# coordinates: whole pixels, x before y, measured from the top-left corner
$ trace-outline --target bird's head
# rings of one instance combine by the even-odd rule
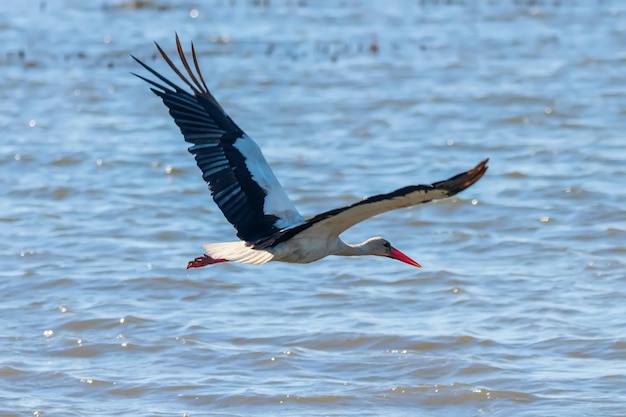
[[[392,246],[389,241],[381,237],[374,237],[365,242],[370,254],[378,256],[383,256],[398,260],[408,264],[416,267],[421,268],[421,265],[397,249]]]

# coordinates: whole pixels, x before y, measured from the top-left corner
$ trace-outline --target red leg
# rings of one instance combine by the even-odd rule
[[[187,269],[194,268],[198,268],[218,263],[226,262],[229,260],[225,259],[215,259],[205,254],[204,256],[198,257],[193,260],[189,262],[188,261]]]

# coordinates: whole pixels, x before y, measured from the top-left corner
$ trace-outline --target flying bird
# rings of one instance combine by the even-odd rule
[[[159,45],[155,44],[162,57],[190,90],[180,87],[135,57],[131,57],[160,81],[155,81],[134,73],[138,77],[149,83],[153,92],[162,99],[186,141],[192,145],[187,149],[194,157],[210,190],[213,200],[236,230],[240,241],[204,244],[205,254],[189,262],[187,268],[196,268],[229,261],[251,264],[263,264],[270,261],[297,263],[309,263],[330,255],[347,256],[374,255],[392,258],[416,267],[421,267],[418,263],[394,247],[383,237],[373,237],[360,244],[348,244],[339,237],[345,230],[369,218],[385,212],[452,196],[477,182],[487,172],[487,158],[472,169],[445,180],[428,185],[410,185],[385,194],[372,196],[350,205],[318,214],[308,219],[302,216],[291,201],[270,168],[257,144],[230,118],[209,90],[201,72],[193,43],[191,43],[192,69],[176,34],[177,50],[186,74],[177,67]]]

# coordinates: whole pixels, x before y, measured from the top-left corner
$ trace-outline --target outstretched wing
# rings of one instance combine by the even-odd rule
[[[373,196],[351,205],[322,213],[310,219],[304,223],[279,232],[268,238],[255,242],[254,248],[273,247],[301,233],[313,233],[330,236],[338,236],[351,227],[369,218],[388,211],[403,208],[438,199],[449,197],[469,187],[481,178],[487,170],[487,158],[474,168],[446,180],[427,185],[417,185],[404,187],[390,193]]]
[[[191,49],[195,73],[191,68],[185,56],[177,34],[176,43],[179,56],[190,80],[177,68],[160,46],[156,44],[157,48],[164,59],[172,69],[191,90],[193,94],[181,88],[133,56],[136,61],[160,80],[161,84],[137,74],[133,74],[153,85],[152,91],[161,98],[180,129],[186,141],[193,145],[187,149],[193,154],[205,180],[208,184],[212,197],[229,222],[236,228],[238,238],[248,242],[253,242],[270,236],[285,228],[305,221],[299,213],[272,172],[256,143],[240,129],[226,113],[210,92],[200,71],[193,43]]]

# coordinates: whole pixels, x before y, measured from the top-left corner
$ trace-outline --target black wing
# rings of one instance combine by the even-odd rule
[[[133,56],[136,61],[160,80],[163,85],[137,74],[133,74],[153,85],[152,91],[161,98],[183,134],[185,140],[193,145],[188,149],[195,157],[198,166],[203,174],[203,178],[208,184],[212,197],[229,222],[236,228],[238,237],[248,242],[253,242],[271,235],[286,227],[305,221],[287,196],[265,160],[259,148],[253,140],[243,132],[225,112],[209,90],[200,71],[193,43],[191,47],[193,61],[197,78],[189,64],[176,34],[177,50],[183,65],[191,81],[177,68],[159,45],[155,43],[162,57],[194,94],[184,90]]]
[[[485,159],[474,168],[446,180],[427,185],[416,185],[404,187],[390,193],[373,196],[351,205],[339,208],[319,214],[302,224],[279,232],[272,236],[254,243],[254,248],[260,248],[273,247],[301,233],[313,233],[323,235],[338,236],[347,229],[369,218],[385,212],[452,196],[477,182],[486,172],[488,159]]]

